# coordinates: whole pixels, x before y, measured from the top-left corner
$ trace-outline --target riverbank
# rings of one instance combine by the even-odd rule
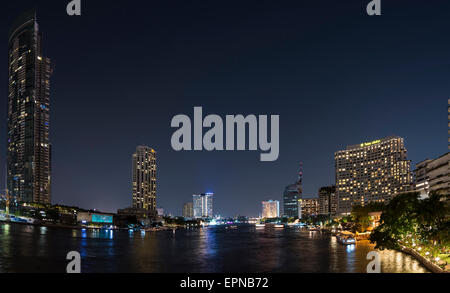
[[[413,257],[429,270],[434,273],[450,273],[450,272],[443,269],[437,265],[433,263],[414,250],[410,248],[402,246],[404,247],[398,250],[409,255]]]
[[[101,227],[95,227],[68,225],[48,223],[30,223],[26,222],[6,221],[0,219],[0,223],[9,224],[16,224],[20,225],[41,227],[56,228],[66,229],[79,230],[105,230],[124,231],[128,231],[130,228],[119,228],[115,227],[106,229]],[[182,227],[163,226],[163,227],[140,228],[135,228],[138,230],[144,230],[147,232],[170,231],[182,228]]]

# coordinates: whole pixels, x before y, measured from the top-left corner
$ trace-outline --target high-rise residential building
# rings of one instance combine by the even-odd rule
[[[47,203],[51,203],[51,145],[49,139],[50,117],[50,76],[52,72],[49,58],[43,56],[40,34],[35,12],[31,11],[23,14],[16,20],[10,29],[8,43],[8,139],[7,152],[7,188],[13,200],[17,201]]]
[[[428,159],[416,164],[416,169],[414,170],[415,180],[415,190],[421,193],[422,198],[428,196],[429,192],[433,191],[444,194],[450,194],[450,152],[443,155],[438,158],[432,160]]]
[[[136,209],[143,209],[147,211],[156,213],[156,151],[148,146],[138,146],[132,157],[132,188],[133,196],[132,207]]]
[[[333,184],[333,186],[321,187],[319,190],[319,214],[321,215],[325,215],[333,217],[337,215],[338,200],[336,192],[336,188]]]
[[[400,193],[410,190],[413,180],[410,165],[410,161],[407,160],[407,152],[403,138],[395,136],[369,142],[350,146],[345,150],[335,152],[336,191],[338,196],[338,214],[350,214],[353,205],[359,205],[363,206],[371,202],[388,202],[391,198]]]
[[[194,194],[193,197],[193,217],[196,218],[213,218],[213,193],[204,193],[202,194]]]
[[[279,201],[275,200],[270,200],[268,201],[263,201],[262,204],[262,218],[277,218],[280,216],[279,207]]]
[[[183,206],[182,216],[185,218],[194,218],[193,204],[192,202],[187,202],[189,203],[185,203]]]
[[[313,216],[317,216],[319,213],[319,199],[317,198],[302,198],[301,201],[301,217],[303,218]]]
[[[300,170],[299,170],[297,182],[289,185],[285,188],[283,196],[283,215],[289,217],[300,218],[299,200],[301,199],[302,195],[302,178],[303,176],[302,163],[300,163]]]

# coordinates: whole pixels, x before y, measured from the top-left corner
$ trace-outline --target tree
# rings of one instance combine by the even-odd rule
[[[418,216],[420,227],[420,233],[422,237],[431,241],[435,244],[449,244],[449,220],[446,218],[449,213],[449,209],[444,200],[444,196],[438,194],[434,192],[429,195],[430,196],[422,201],[420,205],[419,218]]]
[[[395,197],[385,207],[381,216],[380,224],[372,233],[370,237],[371,242],[376,242],[376,249],[396,249],[400,247],[398,241],[407,237],[408,236],[417,232],[419,219],[418,220],[419,202],[419,193],[405,193],[407,194],[402,194]]]

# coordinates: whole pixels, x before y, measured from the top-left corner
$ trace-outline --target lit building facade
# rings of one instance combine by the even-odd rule
[[[194,218],[193,205],[192,201],[187,203],[186,202],[183,206],[182,216],[185,218]]]
[[[277,218],[280,216],[279,207],[279,201],[275,200],[270,200],[268,201],[263,201],[262,204],[262,218]]]
[[[421,193],[421,197],[428,197],[429,192],[433,191],[439,193],[446,194],[450,194],[450,152],[445,154],[438,158],[432,160],[428,159],[416,164],[416,169],[414,170],[415,180],[415,190]]]
[[[193,217],[196,218],[213,218],[213,193],[203,193],[205,194],[201,194],[193,195]]]
[[[333,184],[333,186],[321,187],[319,190],[319,214],[333,217],[337,215],[338,201],[336,190],[336,188]]]
[[[410,190],[413,180],[410,163],[407,159],[407,151],[405,147],[403,138],[397,137],[388,137],[383,139],[351,146],[344,150],[335,153],[336,188],[338,199],[338,214],[350,214],[353,205],[359,205],[363,206],[371,202],[387,202],[396,195]]]
[[[319,199],[317,198],[304,198],[300,200],[301,206],[301,217],[304,218],[312,216],[315,216],[319,214]]]
[[[156,212],[156,151],[148,146],[138,146],[132,157],[132,192],[133,194],[132,207],[136,209],[143,209],[150,212]]]
[[[7,188],[13,201],[18,201],[42,203],[51,203],[51,145],[49,140],[50,118],[50,76],[52,72],[50,64],[50,59],[43,56],[40,34],[35,12],[31,11],[20,16],[15,22],[10,30],[8,44],[8,119],[7,172]]]

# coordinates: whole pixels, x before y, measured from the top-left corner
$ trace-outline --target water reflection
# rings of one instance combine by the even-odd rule
[[[357,247],[353,244],[349,245],[347,245],[346,248],[347,252],[350,253],[354,251],[355,251],[355,247]]]
[[[150,232],[140,231],[84,230],[39,227],[11,224],[0,224],[0,272],[64,272],[67,264],[65,258],[68,251],[79,251],[82,257],[82,272],[143,272],[147,273],[162,272],[327,272],[350,272],[365,273],[368,262],[367,253],[374,250],[374,245],[367,241],[347,246],[339,244],[334,237],[322,233],[298,229],[255,229],[255,227],[242,227],[235,229],[226,229],[222,227],[177,230],[175,236],[172,231]],[[381,268],[382,272],[427,272],[416,260],[400,251],[380,251]]]

